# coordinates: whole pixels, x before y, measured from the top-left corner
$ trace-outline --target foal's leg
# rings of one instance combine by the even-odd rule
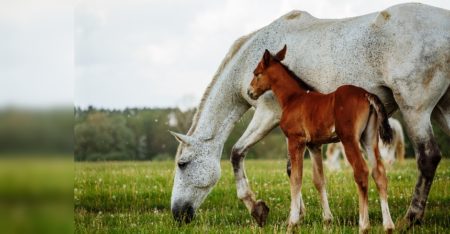
[[[231,160],[235,177],[238,198],[243,201],[246,207],[257,222],[259,226],[263,226],[265,224],[269,211],[269,209],[263,200],[256,201],[256,197],[250,187],[246,175],[244,165],[244,158],[249,147],[250,147],[264,137],[278,124],[279,120],[277,113],[260,104],[256,110],[254,115],[248,127],[244,133],[233,147],[232,151]]]
[[[378,131],[376,121],[376,115],[372,114],[369,119],[367,126],[365,130],[362,142],[364,148],[367,154],[370,164],[372,168],[372,176],[376,184],[380,199],[382,214],[384,231],[391,232],[394,230],[394,224],[392,220],[390,215],[387,197],[387,183],[388,183],[385,170],[378,147]]]
[[[320,195],[321,204],[322,204],[323,211],[322,215],[325,223],[328,224],[332,222],[333,217],[330,210],[327,195],[324,176],[323,171],[323,165],[322,160],[321,145],[308,145],[308,149],[311,154],[311,158],[313,162],[313,182]]]
[[[303,156],[305,147],[305,143],[299,143],[298,139],[289,139],[289,153],[291,161],[290,190],[291,188],[291,201],[290,214],[288,222],[288,230],[290,230],[299,222],[300,218],[304,216],[301,208],[302,200],[301,189],[302,185],[303,163]]]
[[[286,143],[288,155],[288,159],[287,162],[286,171],[289,178],[291,174],[291,163],[289,151],[289,141],[287,137],[286,139]],[[306,210],[303,199],[301,201],[301,213],[304,214],[306,213]]]
[[[360,233],[367,233],[370,226],[368,210],[368,174],[369,174],[367,166],[361,154],[359,145],[358,141],[354,140],[348,140],[342,139],[347,158],[349,162],[353,169],[354,175],[354,179],[358,187],[359,199],[359,229]]]

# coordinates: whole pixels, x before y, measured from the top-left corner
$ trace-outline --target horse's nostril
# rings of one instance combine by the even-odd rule
[[[195,212],[193,208],[190,204],[187,203],[182,205],[175,204],[172,209],[172,213],[175,220],[180,223],[189,223],[193,220]]]

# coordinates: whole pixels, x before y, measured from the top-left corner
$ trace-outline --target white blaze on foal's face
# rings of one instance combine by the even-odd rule
[[[175,133],[172,133],[181,143],[179,151],[176,160],[175,176],[171,200],[171,207],[174,218],[180,222],[190,222],[194,215],[196,209],[197,209],[220,178],[220,160],[221,147],[217,147],[213,140],[200,140],[191,136],[187,136]]]

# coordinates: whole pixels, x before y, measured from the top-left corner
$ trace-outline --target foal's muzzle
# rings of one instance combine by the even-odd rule
[[[175,220],[180,223],[189,223],[193,220],[195,212],[191,204],[187,203],[181,204],[180,202],[176,202],[173,206],[172,209],[172,213]]]
[[[253,91],[252,93],[250,89],[248,89],[247,91],[247,95],[252,99],[255,100],[258,98],[254,93],[253,95]]]

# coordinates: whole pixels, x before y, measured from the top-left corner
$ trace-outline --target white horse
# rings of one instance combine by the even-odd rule
[[[431,117],[437,121],[446,133],[450,135],[450,11],[421,4],[413,3],[397,5],[377,13],[345,19],[318,19],[303,11],[292,11],[257,31],[237,40],[224,59],[202,99],[187,135],[173,133],[181,143],[177,152],[175,173],[171,201],[171,210],[177,221],[191,222],[194,214],[220,177],[220,160],[224,144],[234,125],[251,106],[255,108],[254,116],[247,129],[232,149],[231,160],[235,175],[238,198],[242,200],[259,225],[264,225],[269,210],[264,202],[255,198],[246,177],[243,160],[248,149],[279,124],[280,107],[270,92],[253,101],[247,94],[247,88],[253,76],[252,72],[265,49],[278,50],[286,43],[290,49],[290,55],[285,58],[286,65],[307,83],[323,93],[327,93],[346,83],[362,87],[380,97],[390,114],[399,108],[404,118],[408,134],[413,143],[420,172],[410,206],[404,219],[405,227],[423,219],[426,202],[441,154],[434,138],[430,122]],[[314,167],[314,182],[320,193],[323,208],[328,206],[322,171]],[[320,149],[312,147],[310,151],[313,159],[322,162]],[[360,228],[368,225],[368,220],[360,223]]]
[[[393,138],[391,143],[385,145],[379,138],[378,144],[381,156],[385,163],[392,165],[397,159],[399,162],[403,162],[405,155],[405,145],[404,138],[403,129],[399,121],[393,118],[389,118],[389,124],[391,127],[393,134]],[[345,152],[341,143],[331,143],[333,144],[328,144],[326,152],[326,159],[325,164],[330,170],[335,171],[341,169],[341,165],[339,159],[339,155],[342,154],[344,159],[344,163],[349,164],[346,160]]]
[[[326,159],[324,163],[330,171],[337,171],[341,170],[340,155],[342,154],[344,159],[344,163],[349,164],[346,160],[345,152],[341,143],[337,142],[338,143],[332,143],[327,145],[326,155]]]

